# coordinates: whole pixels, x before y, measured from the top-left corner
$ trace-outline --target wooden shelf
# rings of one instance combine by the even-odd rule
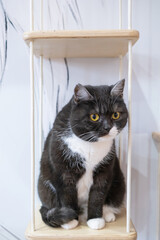
[[[117,57],[121,55],[123,56],[127,53],[128,49],[128,40],[132,40],[133,46],[139,37],[139,32],[135,30],[102,30],[100,31],[38,31],[28,32],[24,33],[24,39],[28,45],[32,40],[34,43],[34,54],[37,56],[43,56],[46,58],[81,58],[106,57]]]
[[[126,215],[124,210],[121,215],[117,217],[116,221],[112,223],[106,223],[106,227],[104,229],[100,230],[93,230],[87,227],[88,226],[81,225],[74,229],[70,230],[65,230],[61,228],[53,228],[46,225],[42,222],[41,217],[38,210],[36,217],[36,231],[32,232],[30,227],[29,225],[27,229],[25,235],[27,240],[98,240],[136,240],[137,236],[136,230],[135,229],[132,223],[131,224],[131,229],[130,233],[126,233]]]

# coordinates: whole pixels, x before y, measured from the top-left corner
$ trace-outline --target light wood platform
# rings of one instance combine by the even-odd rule
[[[24,33],[24,39],[28,45],[32,40],[34,43],[34,54],[37,56],[43,56],[46,58],[80,58],[110,57],[117,57],[121,55],[125,56],[128,50],[128,40],[132,40],[133,46],[139,37],[139,32],[135,30],[101,30],[99,31],[40,31],[28,32]]]
[[[25,235],[27,240],[136,240],[137,234],[133,224],[131,224],[131,231],[130,233],[126,233],[126,215],[124,210],[123,213],[119,216],[117,218],[116,222],[110,223],[106,223],[106,227],[104,229],[100,230],[93,230],[87,227],[88,226],[83,226],[81,225],[74,229],[70,230],[65,230],[61,228],[53,228],[46,225],[42,222],[39,212],[37,212],[36,217],[36,231],[31,233],[31,229],[29,225],[27,229]]]

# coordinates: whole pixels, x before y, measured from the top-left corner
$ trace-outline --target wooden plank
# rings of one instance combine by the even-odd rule
[[[28,45],[30,41],[34,41],[34,54],[37,56],[43,56],[46,58],[60,58],[69,57],[74,58],[79,57],[77,58],[86,57],[117,57],[121,55],[123,56],[127,53],[128,49],[128,40],[132,40],[132,43],[135,44],[139,37],[139,32],[135,30],[102,30],[100,31],[41,31],[24,33],[24,39]]]
[[[26,239],[31,240],[84,240],[132,240],[136,240],[137,236],[136,231],[132,223],[131,224],[131,229],[130,233],[126,233],[126,214],[124,210],[121,215],[117,217],[116,221],[112,223],[106,223],[106,227],[104,229],[98,230],[93,230],[89,228],[90,227],[84,225],[80,225],[76,228],[71,230],[67,230],[60,228],[53,228],[46,225],[42,222],[39,212],[37,212],[36,219],[36,231],[34,232],[31,231],[31,226],[29,225],[26,231]]]

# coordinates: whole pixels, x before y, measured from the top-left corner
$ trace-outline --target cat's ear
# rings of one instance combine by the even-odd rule
[[[110,95],[111,93],[111,96],[118,96],[123,97],[123,92],[125,83],[125,79],[123,79],[119,81],[112,87],[111,91]]]
[[[76,86],[74,90],[74,99],[75,103],[79,103],[81,101],[86,101],[93,100],[93,96],[91,95],[85,87],[80,84],[76,85]]]

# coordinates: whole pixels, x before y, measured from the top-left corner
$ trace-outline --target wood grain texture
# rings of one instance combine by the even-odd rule
[[[132,40],[132,44],[135,44],[139,37],[139,32],[135,30],[103,30],[99,31],[36,31],[32,32],[24,33],[24,39],[28,45],[30,41],[34,41],[34,54],[37,56],[43,56],[46,58],[63,58],[68,57],[72,58],[91,57],[89,58],[98,57],[117,57],[121,55],[123,56],[127,53],[128,49],[128,40]]]
[[[56,239],[63,240],[115,240],[136,240],[137,236],[136,230],[135,229],[132,223],[131,224],[131,229],[130,233],[126,233],[126,215],[124,210],[121,215],[117,217],[117,218],[116,222],[111,223],[107,223],[105,228],[101,230],[93,230],[84,225],[80,225],[76,228],[71,230],[65,230],[61,228],[52,228],[44,224],[41,219],[39,212],[37,212],[36,219],[36,231],[34,232],[31,231],[31,226],[29,225],[26,231],[26,239],[31,240],[58,240]]]

